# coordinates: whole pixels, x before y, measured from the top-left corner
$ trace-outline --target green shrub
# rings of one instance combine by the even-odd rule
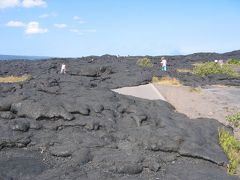
[[[221,66],[220,64],[213,62],[206,62],[208,63],[197,64],[193,69],[193,73],[201,76],[206,76],[210,74],[225,74],[231,76],[238,76],[238,73],[233,70],[229,65],[225,64],[224,64]]]
[[[148,58],[142,58],[137,61],[137,65],[143,68],[149,68],[153,66],[153,65],[150,59]]]
[[[236,127],[240,127],[240,112],[237,113],[226,117],[226,120],[232,123],[234,123],[232,124]]]
[[[223,150],[227,156],[229,161],[228,172],[228,173],[233,175],[237,173],[236,172],[238,165],[240,162],[240,142],[235,139],[230,133],[226,131],[222,128],[218,130],[219,136],[219,143]]]
[[[240,65],[240,59],[238,59],[230,58],[232,59],[228,59],[226,63],[229,64]]]

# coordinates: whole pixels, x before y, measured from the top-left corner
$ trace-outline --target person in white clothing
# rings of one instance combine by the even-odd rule
[[[61,69],[60,73],[63,74],[61,73],[65,74],[66,72],[66,65],[64,63],[61,65]]]
[[[162,69],[162,71],[166,71],[167,69],[167,60],[163,57],[162,56],[160,64],[161,62],[162,65],[161,71]]]
[[[218,60],[219,65],[222,67],[224,63],[224,60],[220,59],[222,60]]]

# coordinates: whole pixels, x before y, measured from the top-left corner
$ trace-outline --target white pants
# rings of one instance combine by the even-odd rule
[[[60,72],[61,74],[64,73],[65,75],[66,71],[66,68],[64,67],[62,67]]]

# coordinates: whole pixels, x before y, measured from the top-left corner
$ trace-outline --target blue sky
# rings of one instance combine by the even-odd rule
[[[165,55],[188,54],[198,52],[218,52],[220,53],[240,49],[240,1],[238,0],[70,0],[0,0],[0,54],[29,55],[66,57],[78,57],[92,55],[114,54],[117,55]]]

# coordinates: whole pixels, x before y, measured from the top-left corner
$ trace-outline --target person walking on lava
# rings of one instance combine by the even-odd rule
[[[162,62],[160,62],[162,66],[161,70],[163,71],[167,71],[167,61],[164,56],[163,58],[162,56],[161,61]]]
[[[65,74],[66,72],[66,65],[64,63],[61,65],[61,69],[60,73],[63,74],[61,73]]]

